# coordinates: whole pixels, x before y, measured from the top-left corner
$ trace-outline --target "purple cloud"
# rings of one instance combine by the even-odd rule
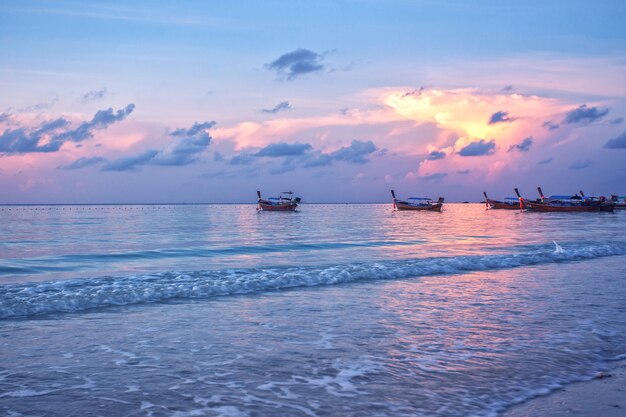
[[[594,121],[599,120],[605,116],[610,112],[608,108],[603,109],[599,109],[595,107],[588,107],[585,103],[577,108],[566,113],[566,115],[563,122],[568,124],[581,123],[590,123]]]
[[[307,143],[303,144],[301,143],[297,143],[291,144],[283,142],[279,142],[270,144],[263,148],[253,155],[257,157],[273,157],[296,156],[302,155],[306,152],[312,149],[311,145]]]
[[[545,121],[542,125],[542,127],[546,128],[548,130],[554,130],[559,128],[559,124],[553,123],[553,121],[549,120],[550,121]]]
[[[482,139],[477,142],[473,142],[461,149],[458,154],[465,157],[490,155],[495,152],[495,140],[487,141]]]
[[[529,151],[533,143],[533,138],[534,137],[530,136],[526,138],[525,138],[521,143],[512,145],[509,147],[508,152],[516,151],[525,152]]]
[[[57,152],[66,141],[79,142],[91,138],[94,130],[102,130],[114,123],[123,120],[134,110],[134,104],[130,104],[114,113],[113,108],[97,111],[91,121],[81,123],[76,129],[66,129],[71,123],[62,117],[52,121],[45,122],[38,127],[31,129],[21,127],[16,129],[7,129],[0,136],[0,153],[14,154],[19,153],[48,152]]]
[[[377,150],[376,147],[372,141],[365,141],[353,140],[349,146],[343,147],[329,155],[333,160],[344,161],[356,164],[364,164],[370,161],[366,157]]]
[[[107,91],[106,87],[98,90],[92,90],[86,93],[82,96],[82,102],[86,103],[99,100],[105,97]]]
[[[101,169],[104,171],[118,171],[135,170],[144,165],[177,166],[183,166],[191,164],[197,161],[201,153],[205,151],[212,141],[211,137],[205,130],[215,125],[214,121],[200,123],[196,122],[189,129],[179,128],[168,135],[177,138],[166,147],[160,150],[151,149],[137,155],[125,157],[119,159],[108,163]]]
[[[626,131],[625,131],[616,137],[609,140],[604,146],[604,148],[611,149],[626,149]]]
[[[577,160],[579,161],[575,161],[570,167],[570,169],[581,170],[579,169],[584,169],[592,165],[592,162],[588,160]]]
[[[300,48],[282,55],[271,63],[267,64],[267,68],[274,70],[280,75],[284,76],[287,80],[292,80],[302,75],[322,71],[325,66],[321,63],[322,55],[306,49]]]
[[[82,123],[75,129],[66,131],[56,135],[53,139],[55,140],[79,142],[93,137],[93,131],[105,129],[113,123],[123,120],[134,110],[135,106],[134,104],[130,104],[114,113],[113,108],[97,111],[91,121]]]
[[[427,158],[427,160],[438,160],[443,159],[446,157],[446,153],[441,151],[433,151],[431,152],[430,152]]]
[[[512,117],[508,114],[508,112],[503,111],[499,111],[497,112],[492,114],[488,122],[491,125],[499,123],[508,123],[512,122],[518,118]]]
[[[102,157],[82,157],[76,160],[69,164],[63,166],[59,166],[57,169],[69,170],[73,170],[83,168],[89,166],[95,165],[106,161],[106,159]]]
[[[432,174],[420,177],[422,179],[428,181],[439,181],[446,177],[449,174],[445,173],[434,173]]]
[[[270,109],[261,109],[260,111],[264,113],[275,114],[281,111],[288,110],[292,108],[289,102],[287,101],[282,101],[272,108]]]

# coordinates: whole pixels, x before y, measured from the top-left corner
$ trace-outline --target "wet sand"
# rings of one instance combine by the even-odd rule
[[[574,383],[558,390],[547,396],[539,397],[514,407],[503,413],[501,417],[559,417],[563,416],[576,417],[621,417],[626,416],[626,360],[624,361],[616,362],[614,367],[609,371],[600,373],[591,381]]]

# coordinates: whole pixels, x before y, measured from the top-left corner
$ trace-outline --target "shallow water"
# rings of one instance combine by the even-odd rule
[[[443,213],[393,213],[388,205],[304,205],[300,213],[256,213],[253,206],[108,206],[0,207],[0,318],[0,409],[4,414],[25,415],[269,415],[494,416],[506,407],[570,381],[588,377],[625,352],[626,241],[623,237],[626,213],[562,214],[485,211],[481,205],[449,205]],[[553,240],[564,249],[559,254]]]

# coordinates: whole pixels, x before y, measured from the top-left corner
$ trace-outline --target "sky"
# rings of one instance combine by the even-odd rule
[[[626,195],[626,1],[529,0],[524,2],[439,0],[287,1],[1,1],[0,6],[0,204],[75,203],[255,203],[257,189],[267,196],[291,189],[306,202],[387,202],[393,187],[399,196],[445,197],[447,201],[480,201],[484,190],[494,199],[509,196],[517,186],[524,195],[534,198],[539,185],[547,195],[583,192],[588,195]]]

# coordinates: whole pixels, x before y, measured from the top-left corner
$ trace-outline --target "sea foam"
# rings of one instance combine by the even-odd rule
[[[474,256],[437,257],[311,267],[289,267],[213,270],[186,272],[167,272],[150,274],[109,277],[96,277],[80,279],[0,285],[0,318],[5,319],[55,313],[76,312],[94,308],[157,302],[174,299],[200,299],[239,294],[245,294],[299,287],[338,284],[366,280],[384,280],[513,268],[533,265],[592,259],[601,257],[626,255],[626,242],[586,244],[575,243],[565,244],[564,251],[556,251],[549,245],[528,246],[512,253]]]

